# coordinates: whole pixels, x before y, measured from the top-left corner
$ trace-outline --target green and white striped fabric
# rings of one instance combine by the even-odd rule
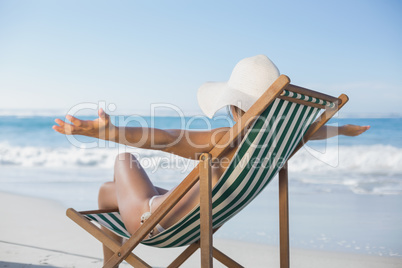
[[[282,96],[284,96],[302,100],[305,101],[322,105],[331,108],[335,107],[335,103],[317,98],[316,98],[302,94],[286,90],[284,90],[281,95]]]
[[[213,189],[213,228],[219,227],[239,212],[259,194],[279,171],[316,117],[320,109],[291,102],[284,100],[276,99],[258,118],[245,136],[229,166]],[[141,241],[144,244],[156,247],[176,247],[190,244],[200,239],[200,207],[197,206],[178,222],[163,232],[158,234],[151,238]],[[125,229],[119,213],[109,213],[86,215],[88,219],[95,221],[124,237],[129,237],[129,233]]]

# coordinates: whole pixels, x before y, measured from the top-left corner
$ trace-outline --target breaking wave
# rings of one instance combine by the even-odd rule
[[[15,165],[25,167],[39,166],[44,167],[95,167],[106,168],[113,167],[114,160],[117,154],[124,152],[130,152],[146,164],[151,166],[155,165],[168,164],[169,161],[185,161],[182,158],[159,151],[137,149],[135,148],[94,148],[90,149],[71,147],[67,148],[63,148],[20,146],[12,146],[5,143],[0,143],[0,165],[4,166],[9,165]],[[329,147],[322,151],[316,150],[306,147],[302,148],[289,162],[291,171],[296,172],[338,172],[342,171],[355,173],[370,174],[387,174],[391,175],[402,174],[402,148],[384,145],[372,145],[370,146],[351,146]]]
[[[341,188],[350,190],[357,194],[402,194],[402,148],[384,145],[371,145],[369,146],[350,146],[330,147],[320,150],[304,147],[289,161],[289,170],[292,181],[300,186],[321,191],[335,191]],[[113,148],[102,148],[84,149],[73,147],[63,148],[19,146],[14,146],[4,143],[0,143],[0,167],[32,167],[65,169],[84,168],[88,169],[95,168],[101,168],[112,169],[117,155],[123,152],[129,152],[135,155],[141,164],[148,172],[160,174],[168,174],[172,177],[179,179],[194,168],[197,162],[162,152],[125,147]]]

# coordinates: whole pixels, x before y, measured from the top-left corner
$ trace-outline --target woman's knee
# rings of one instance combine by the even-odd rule
[[[130,167],[133,163],[137,163],[137,158],[136,160],[135,156],[130,153],[124,152],[126,153],[121,153],[116,156],[115,162],[115,166],[118,165],[130,165]]]
[[[98,205],[100,209],[110,209],[117,208],[117,200],[115,186],[114,182],[105,182],[100,188],[98,194]]]
[[[127,153],[122,153],[118,154],[115,160],[115,170],[119,170],[121,168],[127,168],[131,169],[140,168],[140,164],[136,157],[130,153],[129,153],[125,152]]]

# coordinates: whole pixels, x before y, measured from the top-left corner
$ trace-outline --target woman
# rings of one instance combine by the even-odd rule
[[[178,129],[166,130],[135,127],[124,127],[114,126],[110,121],[110,116],[100,109],[98,113],[99,118],[95,120],[81,120],[69,115],[65,117],[71,124],[58,119],[54,120],[58,125],[52,126],[55,131],[68,135],[81,135],[98,138],[140,148],[160,150],[187,158],[198,160],[199,155],[210,151],[213,147],[229,129],[224,127],[205,131],[180,130]],[[106,183],[99,190],[98,204],[100,209],[119,209],[125,226],[130,233],[134,233],[147,218],[169,195],[173,190],[167,190],[154,186],[136,158],[128,153],[122,153],[116,159],[114,169],[114,180]],[[200,106],[207,115],[211,117],[219,109],[224,106],[229,106],[233,120],[237,121],[242,114],[248,109],[279,75],[276,66],[265,56],[260,55],[255,57],[244,59],[237,64],[228,83],[206,83],[199,90],[198,98]],[[154,235],[171,226],[188,213],[199,201],[199,187],[197,183],[149,235]],[[319,129],[311,139],[323,139],[338,135],[357,136],[367,130],[368,126],[345,125],[338,128],[325,126]],[[212,169],[212,175],[213,185],[217,182],[229,164],[229,161],[220,161],[219,164],[215,164]],[[237,149],[233,146],[221,159],[231,159]],[[108,260],[114,253],[104,246],[104,260]],[[120,238],[109,231],[105,230],[119,242]]]

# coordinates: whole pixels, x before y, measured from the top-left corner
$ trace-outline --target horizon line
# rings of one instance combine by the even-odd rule
[[[67,114],[64,109],[25,109],[14,108],[10,109],[0,109],[0,117],[10,116],[29,117],[42,116],[46,117],[55,116],[64,116]],[[344,113],[336,118],[402,118],[402,114],[397,113],[393,112],[387,113],[369,113],[365,112],[361,113]],[[151,116],[150,111],[140,110],[135,113],[131,112],[127,109],[119,111],[119,113],[113,112],[109,114],[112,116]],[[182,112],[184,117],[199,116],[205,116],[201,110],[183,110]],[[156,117],[180,117],[178,114],[170,111],[163,111],[157,113]],[[79,116],[97,116],[96,112],[90,112],[88,111],[79,113]],[[220,110],[216,115],[222,115],[226,114],[225,112]]]

